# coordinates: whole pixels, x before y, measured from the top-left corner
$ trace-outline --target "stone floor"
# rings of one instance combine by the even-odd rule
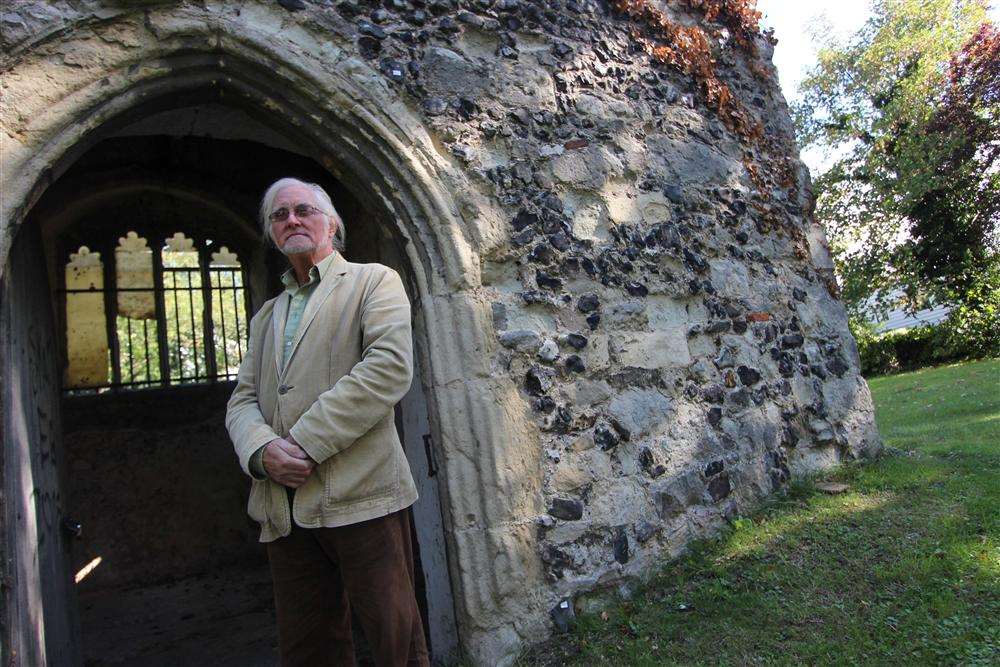
[[[114,589],[81,593],[79,600],[85,666],[126,665],[141,667],[192,667],[206,665],[213,667],[272,667],[278,664],[271,587],[268,570],[266,566],[253,570],[213,573],[140,588]]]

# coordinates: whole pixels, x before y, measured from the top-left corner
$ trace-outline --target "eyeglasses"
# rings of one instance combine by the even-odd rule
[[[284,207],[279,208],[271,212],[268,217],[271,223],[285,222],[289,217],[290,212],[294,212],[295,216],[300,219],[305,218],[318,213],[323,214],[323,211],[309,204],[303,203],[299,203],[291,209]]]

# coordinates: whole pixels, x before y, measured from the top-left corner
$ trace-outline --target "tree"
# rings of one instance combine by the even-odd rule
[[[989,211],[983,208],[989,199],[982,191],[996,190],[996,114],[996,87],[990,88],[990,58],[996,59],[996,49],[971,44],[991,41],[984,0],[875,0],[871,19],[845,43],[828,38],[819,53],[818,63],[800,85],[801,98],[792,108],[801,145],[821,147],[839,158],[815,181],[817,216],[827,225],[845,300],[852,315],[859,315],[867,299],[902,287],[912,310],[932,300],[954,299],[970,267],[993,258]],[[966,104],[966,95],[977,90],[981,95]],[[993,177],[979,178],[992,167]]]
[[[919,275],[954,300],[967,300],[974,293],[973,286],[983,277],[986,266],[997,259],[997,229],[1000,218],[1000,32],[992,23],[984,23],[949,63],[946,90],[921,142],[925,149],[915,156],[914,172],[922,174],[914,189],[916,197],[906,214],[911,222],[914,259]]]

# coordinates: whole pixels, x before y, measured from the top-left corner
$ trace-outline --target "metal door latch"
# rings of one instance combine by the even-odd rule
[[[429,433],[422,436],[428,468],[428,477],[434,477],[437,472],[437,467],[434,460],[433,450],[431,436]]]
[[[68,534],[77,539],[80,539],[82,535],[82,524],[74,519],[70,518],[64,518],[62,521],[62,527]]]

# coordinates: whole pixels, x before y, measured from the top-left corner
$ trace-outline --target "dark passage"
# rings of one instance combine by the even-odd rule
[[[377,261],[387,238],[361,204],[314,161],[278,147],[242,140],[144,134],[106,139],[87,151],[45,194],[28,219],[40,233],[51,292],[55,324],[44,336],[62,350],[55,386],[63,379],[61,452],[65,455],[64,512],[83,527],[69,547],[84,657],[86,665],[277,665],[272,593],[265,550],[258,540],[259,527],[245,515],[248,482],[239,468],[224,426],[225,404],[232,390],[222,353],[206,356],[204,345],[212,330],[192,304],[187,321],[160,295],[154,314],[170,316],[167,324],[148,314],[145,334],[125,333],[121,323],[108,325],[109,357],[120,366],[93,384],[110,386],[78,391],[66,384],[67,354],[67,260],[86,245],[104,261],[126,261],[117,255],[122,238],[130,231],[145,240],[154,254],[163,252],[153,270],[162,270],[166,240],[181,232],[206,259],[224,244],[239,260],[248,314],[278,290],[284,259],[261,243],[255,217],[259,195],[274,178],[291,174],[327,187],[349,226],[349,260]],[[105,292],[105,309],[113,318],[121,303],[114,292]],[[186,380],[181,365],[198,369]],[[194,340],[197,350],[174,350]],[[426,610],[420,572],[421,602]],[[203,377],[214,368],[217,378]],[[237,334],[246,336],[246,321]],[[235,336],[230,318],[229,341]]]
[[[230,384],[125,391],[116,395],[66,397],[63,404],[65,442],[69,473],[69,501],[84,529],[73,550],[74,573],[92,569],[77,585],[86,664],[215,665],[272,664],[275,639],[270,585],[264,549],[257,542],[257,526],[244,515],[246,484],[232,454],[223,421]]]

